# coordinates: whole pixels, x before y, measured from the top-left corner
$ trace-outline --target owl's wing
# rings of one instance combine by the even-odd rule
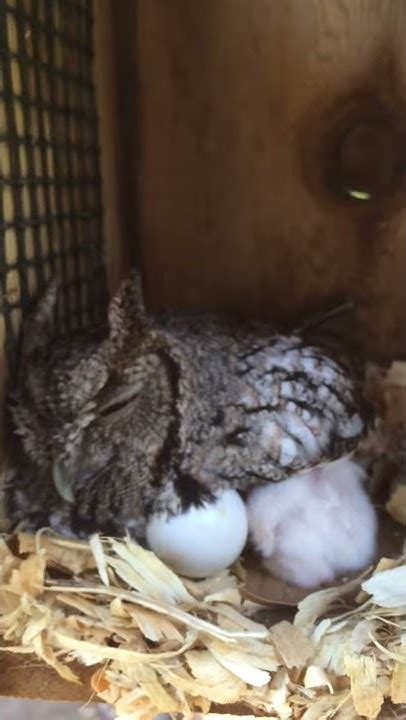
[[[337,458],[354,450],[363,435],[365,426],[362,401],[354,380],[346,369],[327,356],[320,349],[305,346],[298,338],[286,338],[280,337],[272,346],[256,352],[239,360],[237,372],[245,379],[247,390],[241,400],[247,426],[257,434],[258,444],[268,457],[289,473],[299,471]]]
[[[223,375],[222,384],[228,383],[229,393],[215,393],[217,408],[211,424],[206,421],[202,443],[195,453],[195,474],[202,474],[210,487],[219,483],[243,489],[254,483],[283,480],[290,475],[336,459],[350,453],[356,448],[364,433],[365,425],[364,409],[360,393],[348,370],[316,348],[305,345],[298,337],[258,338],[243,348],[239,347],[235,356],[236,360],[227,380],[227,367]]]

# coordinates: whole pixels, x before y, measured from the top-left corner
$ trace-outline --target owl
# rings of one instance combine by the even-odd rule
[[[357,383],[344,365],[296,335],[280,335],[264,324],[246,323],[210,315],[161,314],[151,317],[144,308],[140,277],[134,272],[122,285],[110,304],[106,332],[59,340],[54,312],[58,294],[56,282],[51,284],[23,328],[18,378],[8,403],[13,440],[12,464],[7,483],[7,511],[14,524],[23,521],[30,530],[45,526],[81,537],[95,531],[117,535],[128,532],[137,539],[144,538],[147,519],[158,512],[173,515],[210,501],[217,492],[230,487],[244,493],[253,485],[272,483],[349,454],[357,447],[365,428],[365,410]]]

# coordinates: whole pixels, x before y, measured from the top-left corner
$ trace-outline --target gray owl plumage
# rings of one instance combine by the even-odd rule
[[[134,273],[122,286],[109,306],[109,331],[102,337],[77,337],[68,342],[56,339],[54,313],[58,287],[52,283],[24,328],[17,386],[10,399],[9,407],[16,444],[7,492],[8,513],[14,522],[24,519],[30,530],[46,525],[82,536],[96,530],[114,535],[129,531],[141,538],[149,515],[158,512],[176,513],[212,497],[217,490],[229,486],[245,492],[251,484],[282,480],[289,475],[344,455],[356,448],[364,429],[361,395],[349,371],[317,348],[306,345],[300,337],[277,335],[264,325],[239,323],[209,316],[148,316],[144,309],[139,278]]]

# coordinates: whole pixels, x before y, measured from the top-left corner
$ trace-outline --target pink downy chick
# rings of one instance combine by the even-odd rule
[[[284,481],[255,488],[248,497],[247,508],[251,540],[256,549],[262,556],[265,567],[276,577],[305,588],[312,588],[330,582],[345,574],[363,569],[373,560],[376,551],[377,521],[375,510],[363,486],[366,477],[364,471],[351,459],[345,458],[306,472],[295,475]]]

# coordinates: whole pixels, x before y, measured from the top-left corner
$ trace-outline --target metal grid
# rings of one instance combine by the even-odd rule
[[[13,365],[22,317],[51,276],[57,275],[61,285],[61,298],[58,308],[59,328],[64,333],[99,323],[104,319],[107,291],[103,257],[101,187],[94,86],[92,80],[92,0],[1,0],[0,5],[0,328],[0,343],[4,340],[9,361]]]

